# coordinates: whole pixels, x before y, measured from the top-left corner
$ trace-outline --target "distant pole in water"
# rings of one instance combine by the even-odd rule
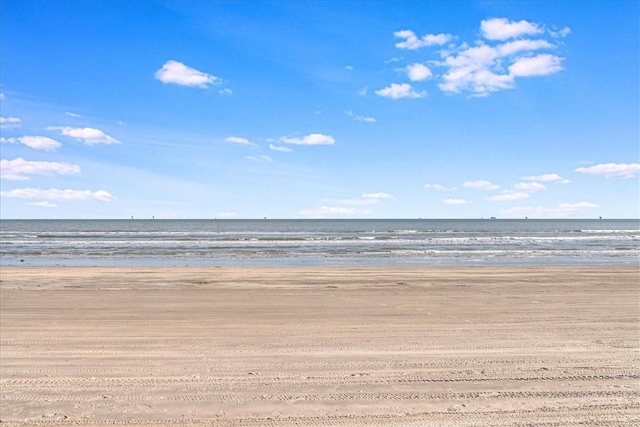
[[[131,220],[135,219],[133,218],[135,217],[131,216]]]

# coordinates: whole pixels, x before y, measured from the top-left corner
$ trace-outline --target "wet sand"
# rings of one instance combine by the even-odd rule
[[[614,425],[640,425],[640,270],[639,266],[483,267],[314,268],[175,268],[1,267],[0,272],[0,419],[3,425],[126,425],[317,426],[411,425],[415,426]]]

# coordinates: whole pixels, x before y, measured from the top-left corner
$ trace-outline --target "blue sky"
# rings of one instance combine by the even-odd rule
[[[279,2],[25,1],[3,0],[0,6],[1,218],[344,218],[474,218],[494,216],[502,218],[607,217],[638,218],[640,202],[639,123],[639,3],[635,1],[543,2],[413,2],[283,1]]]

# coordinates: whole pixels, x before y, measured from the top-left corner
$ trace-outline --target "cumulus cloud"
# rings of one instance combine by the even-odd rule
[[[80,173],[80,167],[74,164],[53,162],[37,161],[28,161],[21,158],[17,158],[12,160],[8,160],[4,159],[0,160],[0,178],[10,180],[30,180],[29,175],[44,175],[48,176],[59,175],[71,175]]]
[[[416,92],[410,84],[406,83],[392,83],[391,85],[385,88],[374,91],[377,95],[394,99],[409,98],[421,98],[427,95],[425,91]]]
[[[457,189],[456,187],[447,187],[440,184],[430,184],[428,183],[424,185],[424,188],[431,190],[440,191],[453,191]]]
[[[283,152],[291,152],[294,150],[288,147],[275,145],[273,144],[269,144],[269,149],[274,151]]]
[[[600,164],[588,167],[582,167],[575,169],[575,172],[597,175],[604,175],[607,177],[612,177],[633,178],[636,174],[640,173],[640,163],[631,163],[627,164],[619,163],[607,163],[605,164]]]
[[[544,29],[538,24],[523,20],[517,22],[509,20],[505,18],[491,18],[493,19],[481,20],[481,30],[483,37],[489,40],[505,40],[518,37],[525,35],[534,35],[542,33]]]
[[[21,125],[21,119],[16,117],[0,117],[0,128],[11,128],[20,127]]]
[[[175,60],[169,60],[163,65],[161,69],[157,70],[154,77],[166,84],[175,84],[183,86],[206,88],[210,85],[219,82],[219,78],[215,76],[195,69]]]
[[[231,136],[224,139],[227,142],[243,145],[255,145],[247,139],[246,138]]]
[[[541,50],[554,50],[558,48],[556,40],[560,33],[545,32],[543,25],[523,20],[519,21],[510,21],[505,18],[493,18],[481,21],[480,28],[483,38],[470,43],[464,42],[456,46],[451,45],[439,51],[440,58],[426,61],[430,67],[420,63],[410,64],[406,69],[408,77],[411,81],[423,81],[434,77],[431,67],[438,67],[444,70],[438,77],[438,88],[447,93],[463,93],[468,92],[473,96],[486,96],[494,92],[515,88],[516,79],[550,75],[563,70],[563,57],[547,52],[540,53]],[[402,49],[415,49],[426,46],[446,44],[454,37],[442,34],[429,38],[418,38],[413,31],[403,30],[393,34],[405,40],[395,45]],[[405,97],[409,93],[420,93],[405,87],[383,88],[387,93],[377,93],[382,96],[397,97]],[[569,34],[570,30],[568,27],[560,31],[564,35]],[[444,43],[434,43],[438,39]]]
[[[394,32],[394,36],[405,40],[395,44],[396,47],[402,49],[414,50],[419,48],[436,45],[443,45],[451,41],[453,37],[449,34],[427,34],[419,38],[412,30],[403,30]]]
[[[41,136],[22,136],[24,137],[12,138],[0,138],[0,143],[10,143],[14,144],[17,143],[22,144],[29,147],[33,149],[45,151],[54,151],[62,145],[59,142],[50,138]]]
[[[280,142],[288,144],[301,145],[331,145],[335,143],[335,139],[331,136],[318,133],[314,133],[301,137],[281,137]]]
[[[446,204],[459,205],[468,204],[472,203],[470,201],[463,199],[458,199],[449,198],[445,199],[442,199],[442,202]]]
[[[108,144],[119,144],[120,141],[106,134],[102,131],[98,129],[88,127],[82,128],[75,128],[67,126],[63,127],[57,126],[51,126],[46,128],[48,130],[54,130],[59,131],[61,135],[72,137],[86,145]]]
[[[511,191],[507,190],[502,193],[497,195],[491,196],[486,198],[486,200],[493,201],[511,201],[524,199],[529,197],[529,193]]]
[[[502,211],[501,215],[508,217],[526,217],[549,218],[555,218],[574,217],[580,215],[585,215],[589,210],[599,208],[599,205],[589,202],[579,202],[575,203],[563,203],[554,207],[544,207],[540,206],[534,207],[513,207]]]
[[[420,63],[415,63],[407,66],[406,70],[408,78],[412,81],[421,81],[425,80],[430,79],[433,75],[432,71],[425,65]]]
[[[66,201],[96,201],[109,202],[113,201],[117,198],[105,190],[92,191],[88,190],[83,190],[57,189],[53,188],[49,189],[33,188],[21,188],[0,192],[1,197],[29,199],[38,199],[44,201],[51,201],[55,200]]]
[[[347,115],[357,121],[373,123],[377,121],[374,117],[366,116],[361,116],[350,110],[346,112]]]
[[[562,59],[557,56],[549,54],[540,54],[532,57],[525,57],[519,58],[508,68],[511,75],[515,77],[523,77],[547,75],[555,73],[563,69],[562,64],[561,66]]]
[[[571,181],[559,175],[554,173],[549,173],[551,174],[546,174],[534,176],[525,176],[520,179],[527,181],[552,182],[565,183],[570,183]]]
[[[484,191],[493,190],[500,188],[500,186],[489,181],[485,180],[477,180],[475,181],[465,181],[462,185],[466,188],[471,188]]]

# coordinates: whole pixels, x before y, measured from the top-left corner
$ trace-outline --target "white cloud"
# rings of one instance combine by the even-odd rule
[[[175,84],[185,86],[206,88],[210,85],[218,82],[220,80],[217,77],[195,69],[177,61],[169,60],[155,73],[155,78],[166,84]]]
[[[472,203],[470,201],[463,199],[456,199],[448,198],[446,199],[442,199],[442,202],[446,204],[459,205],[468,204]]]
[[[438,184],[428,184],[428,183],[424,185],[424,188],[431,190],[440,191],[453,191],[457,189],[456,187],[448,187]]]
[[[377,95],[394,99],[409,98],[421,98],[427,95],[425,91],[420,92],[416,92],[410,84],[406,83],[392,83],[391,85],[385,88],[374,91]]]
[[[345,70],[349,71],[353,71],[354,69],[354,67],[350,65],[348,65],[344,67],[345,69]]]
[[[496,184],[491,183],[490,181],[484,180],[478,180],[474,181],[465,181],[462,185],[466,188],[472,188],[485,191],[498,189],[500,186]]]
[[[39,136],[22,136],[24,137],[12,138],[0,138],[0,143],[19,143],[27,146],[33,149],[45,151],[54,151],[62,145],[59,142],[47,137]]]
[[[617,163],[608,163],[604,164],[600,164],[588,167],[582,167],[575,169],[575,172],[599,175],[604,175],[607,177],[616,177],[631,178],[640,172],[640,163],[631,163],[627,164]]]
[[[82,128],[52,126],[45,129],[50,130],[56,130],[60,132],[60,134],[74,138],[86,145],[107,144],[119,144],[120,141],[106,134],[102,131],[98,129],[86,127]]]
[[[393,198],[393,196],[387,193],[382,192],[379,192],[375,193],[366,193],[362,194],[362,198],[365,199],[379,200],[384,199],[388,199]]]
[[[546,75],[552,74],[557,72],[563,70],[561,63],[563,59],[557,56],[549,54],[540,54],[535,56],[518,58],[509,68],[510,75],[517,77],[524,77]]]
[[[377,120],[373,117],[365,116],[361,116],[350,110],[346,112],[347,115],[357,121],[373,123]]]
[[[443,91],[449,93],[471,92],[471,96],[486,96],[493,92],[512,89],[519,78],[549,75],[563,70],[562,62],[564,58],[550,53],[534,54],[541,50],[550,50],[558,47],[553,38],[545,32],[542,26],[527,21],[511,22],[503,17],[481,21],[481,31],[485,38],[471,43],[464,42],[457,46],[452,46],[439,52],[441,59],[428,61],[429,67],[421,63],[410,64],[406,69],[410,81],[421,81],[435,77],[432,67],[441,67],[445,71],[438,76],[438,87]],[[429,45],[424,40],[417,37],[412,31],[405,30],[393,34],[406,40],[395,45],[405,49],[415,49]],[[420,97],[411,87],[396,85],[375,92],[379,95],[396,98],[405,97]],[[530,37],[537,36],[535,40]]]
[[[49,208],[53,208],[57,207],[57,205],[48,201],[43,201],[39,202],[30,202],[26,204],[28,205],[42,207]]]
[[[486,198],[486,200],[493,201],[511,201],[525,199],[529,197],[529,193],[511,191],[506,189],[502,194],[491,196]]]
[[[274,159],[267,155],[254,155],[250,156],[245,157],[249,160],[260,162],[264,162],[269,163],[274,162]]]
[[[288,147],[275,145],[273,144],[269,144],[269,149],[280,152],[290,152],[294,151],[294,150]]]
[[[335,139],[331,136],[318,133],[314,133],[301,137],[281,137],[280,142],[289,144],[300,145],[331,145],[335,143]]]
[[[224,95],[232,95],[233,93],[233,91],[229,88],[223,88],[218,91],[219,94]]]
[[[550,174],[546,174],[535,176],[525,176],[520,179],[527,181],[532,181],[549,182],[570,183],[571,181],[565,178],[564,178],[557,174],[552,173]]]
[[[369,215],[373,212],[368,209],[360,209],[355,207],[333,206],[322,206],[315,209],[304,209],[298,212],[298,214],[304,216],[308,217],[321,218],[331,216],[346,216],[365,215]]]
[[[360,198],[354,199],[330,199],[328,198],[321,200],[325,203],[330,203],[335,204],[356,206],[367,205],[374,205],[378,204],[381,200],[394,198],[389,193],[380,192],[378,193],[366,193],[362,194]]]
[[[532,181],[534,182],[520,183],[516,184],[515,183],[514,188],[518,190],[533,192],[537,191],[544,190],[547,188],[545,185],[538,182]]]
[[[21,119],[16,117],[0,117],[0,128],[13,128],[20,127],[21,125]]]
[[[501,215],[509,217],[526,217],[549,218],[561,218],[582,215],[592,209],[599,208],[599,206],[593,203],[587,202],[580,202],[576,203],[563,203],[555,207],[543,207],[539,206],[535,207],[515,207],[507,209],[501,212]]]
[[[425,80],[430,79],[433,75],[432,71],[425,65],[420,63],[409,64],[406,68],[407,75],[411,81],[421,81]]]
[[[231,136],[224,139],[227,142],[243,145],[256,145],[248,140],[248,139],[240,137]]]
[[[481,31],[484,38],[491,40],[505,40],[518,37],[525,35],[532,35],[539,34],[543,32],[542,28],[538,24],[523,20],[517,22],[508,20],[505,18],[494,18],[481,21]]]
[[[74,164],[53,162],[35,161],[28,161],[21,158],[17,158],[12,160],[8,160],[4,159],[0,160],[0,177],[4,179],[13,180],[29,180],[29,175],[45,175],[49,176],[58,175],[71,175],[80,173],[80,167]]]
[[[1,197],[46,200],[50,201],[54,200],[75,201],[94,201],[111,202],[117,198],[105,190],[97,190],[99,191],[60,189],[21,188],[0,192]]]
[[[67,116],[75,118],[80,118],[83,117],[79,114],[71,112],[65,112],[64,114]]]
[[[414,50],[422,47],[426,47],[436,45],[444,45],[454,38],[449,34],[427,34],[420,38],[411,30],[402,30],[393,33],[395,37],[405,39],[404,41],[395,44],[396,47],[402,49]]]

